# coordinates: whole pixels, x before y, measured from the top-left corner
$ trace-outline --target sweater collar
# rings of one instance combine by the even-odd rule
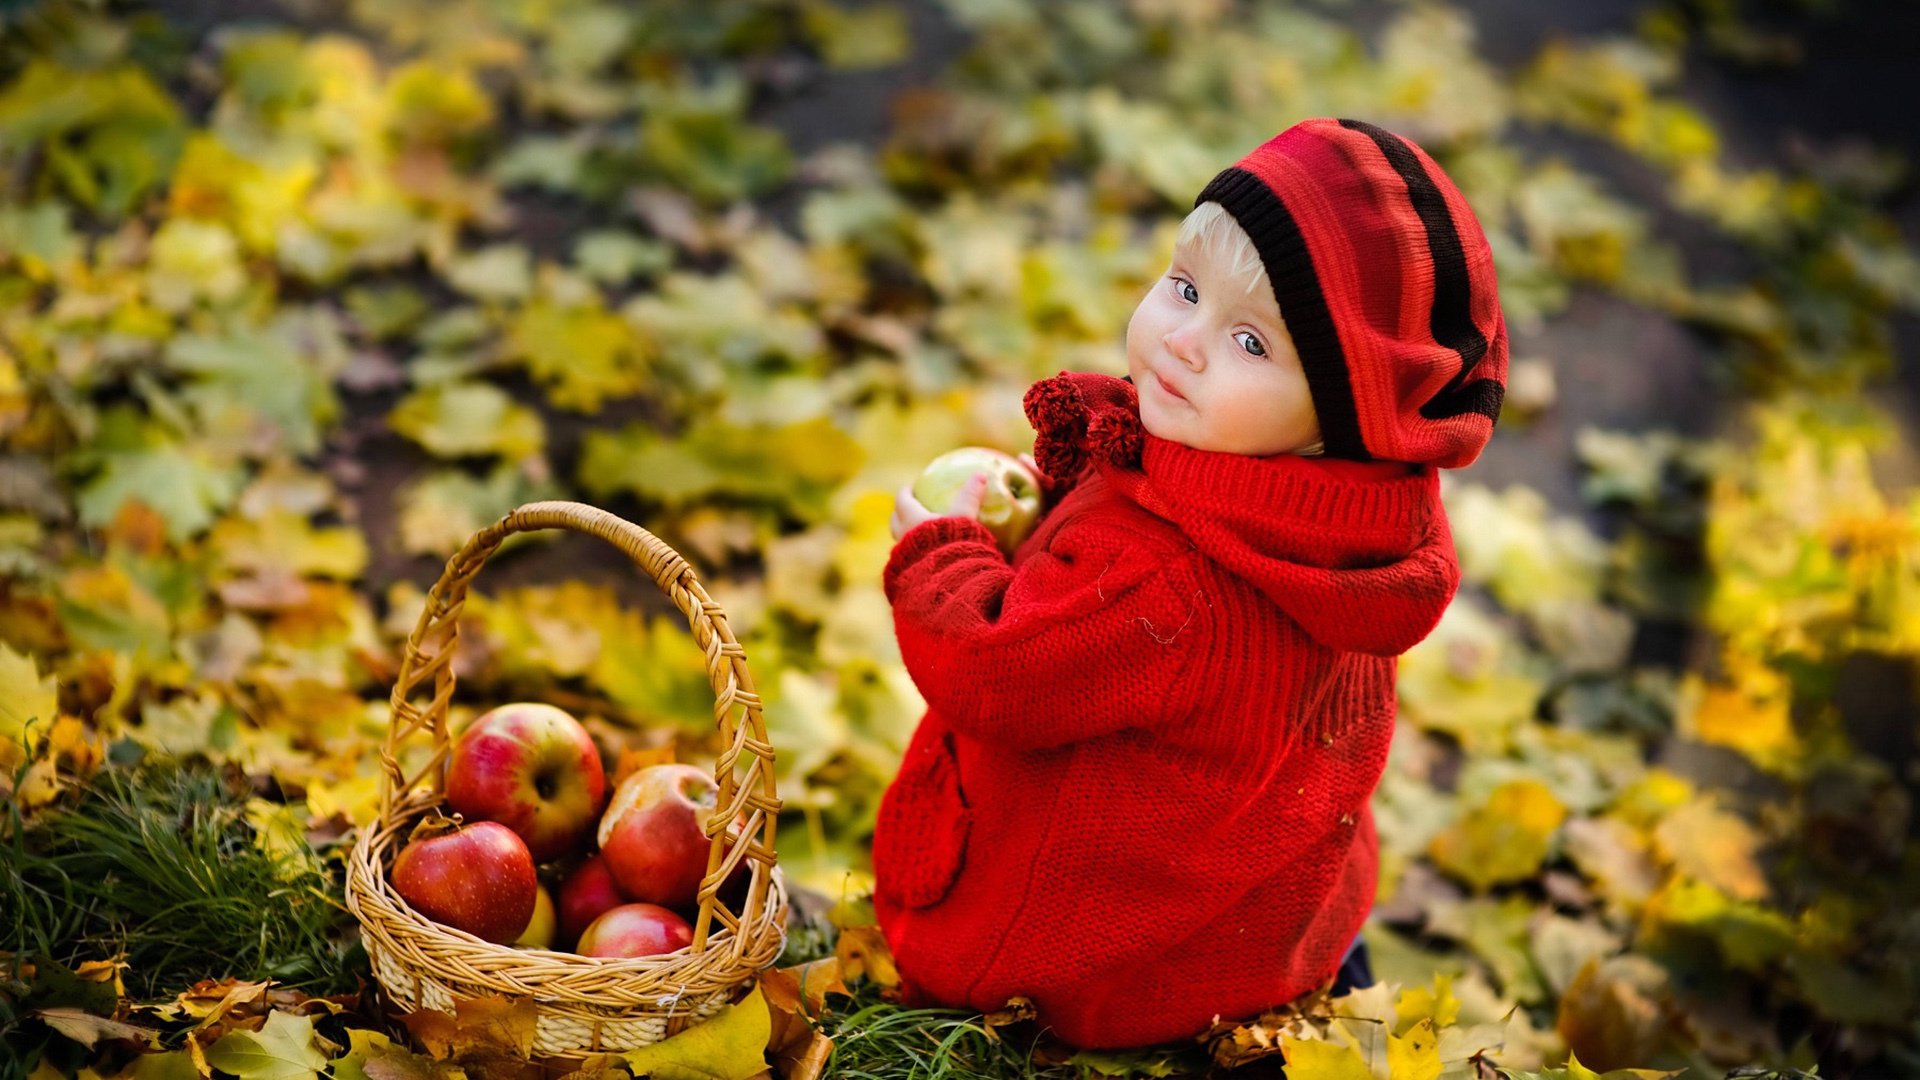
[[[1037,434],[1034,455],[1040,470],[1056,481],[1069,480],[1092,464],[1118,493],[1177,526],[1208,557],[1260,588],[1315,638],[1331,648],[1395,656],[1427,635],[1458,586],[1458,568],[1439,495],[1437,470],[1425,466],[1281,455],[1254,457],[1195,449],[1151,435],[1141,425],[1136,391],[1129,381],[1106,375],[1064,372],[1030,387],[1024,405]],[[1355,618],[1356,604],[1366,605],[1366,617]]]

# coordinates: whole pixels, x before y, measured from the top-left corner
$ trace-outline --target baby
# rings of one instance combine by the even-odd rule
[[[873,842],[876,908],[910,1002],[993,1010],[1022,995],[1062,1040],[1087,1048],[1135,1047],[1196,1036],[1217,1019],[1243,1019],[1328,983],[1370,982],[1358,934],[1374,899],[1379,853],[1369,801],[1385,763],[1395,717],[1395,658],[1431,631],[1457,588],[1458,571],[1436,469],[1470,464],[1490,437],[1502,400],[1508,353],[1491,254],[1479,224],[1453,182],[1414,143],[1364,122],[1316,118],[1284,130],[1212,180],[1181,227],[1169,267],[1138,304],[1125,335],[1130,378],[1068,372],[1035,384],[1024,397],[1050,509],[1009,561],[977,519],[980,478],[940,517],[900,492],[885,583],[905,664],[930,706],[881,805]]]

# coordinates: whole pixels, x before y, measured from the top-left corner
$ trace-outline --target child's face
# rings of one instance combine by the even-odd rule
[[[1145,293],[1127,327],[1128,366],[1138,393],[1143,427],[1155,436],[1198,449],[1259,456],[1295,451],[1314,445],[1321,434],[1303,371],[1265,275],[1249,293],[1244,278],[1233,278],[1225,260],[1199,244],[1177,247],[1167,272]]]

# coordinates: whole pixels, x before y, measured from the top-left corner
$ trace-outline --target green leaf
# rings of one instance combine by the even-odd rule
[[[486,301],[505,301],[525,298],[532,290],[531,255],[524,246],[517,244],[501,244],[454,258],[445,268],[445,278],[454,288],[470,296]]]
[[[279,1011],[269,1013],[264,1027],[259,1032],[231,1031],[206,1049],[208,1063],[243,1080],[312,1080],[327,1065],[327,1058],[314,1044],[313,1022],[310,1018]]]
[[[80,203],[114,217],[130,212],[141,197],[167,177],[187,135],[185,122],[176,104],[145,71],[130,65],[77,71],[45,58],[33,58],[12,83],[0,91],[0,151],[10,158],[36,146],[45,156],[44,168],[56,187]]]
[[[701,424],[677,439],[669,438],[644,425],[631,425],[620,433],[594,432],[587,434],[579,468],[580,483],[598,497],[624,489],[671,507],[681,507],[714,495],[726,494],[788,506],[812,521],[822,517],[831,492],[862,467],[861,446],[827,417],[802,423],[780,427],[737,428],[716,421]]]
[[[142,1054],[134,1063],[130,1074],[133,1080],[203,1080],[191,1053],[185,1050],[158,1053]]]
[[[470,382],[431,385],[415,391],[395,407],[387,419],[395,432],[413,440],[441,459],[496,454],[513,461],[540,453],[545,445],[545,426],[537,411],[514,402],[505,391],[491,384]]]
[[[665,244],[620,231],[601,230],[585,233],[577,240],[573,249],[574,262],[589,276],[607,285],[622,285],[636,275],[654,275],[671,268],[674,258],[672,249]]]
[[[118,410],[103,418],[97,446],[85,455],[100,466],[96,475],[81,487],[76,502],[82,524],[97,527],[110,523],[126,501],[135,498],[154,509],[166,522],[169,539],[178,542],[207,530],[217,513],[230,505],[239,493],[245,474],[239,468],[219,463],[199,448],[170,442],[154,427],[144,424],[131,410]]]
[[[341,355],[329,355],[321,342],[334,328],[287,317],[269,328],[242,328],[223,334],[185,334],[170,343],[166,358],[171,368],[195,378],[180,396],[193,409],[210,441],[228,442],[242,451],[276,447],[298,455],[314,454],[320,447],[322,429],[339,414],[339,403],[330,378]],[[314,342],[303,349],[301,341]]]
[[[647,171],[709,203],[723,204],[764,193],[788,178],[792,161],[784,136],[775,129],[753,125],[744,120],[747,98],[745,82],[730,73],[705,89],[679,88],[649,92],[641,125],[639,157]]]
[[[34,278],[44,278],[65,267],[82,254],[83,249],[79,239],[69,226],[70,208],[65,204],[51,199],[27,204],[0,206],[0,260],[16,260]]]
[[[911,52],[911,40],[904,12],[890,3],[869,3],[851,11],[824,0],[813,0],[803,6],[802,13],[806,30],[820,47],[829,66],[838,70],[854,70],[891,65],[904,61]]]

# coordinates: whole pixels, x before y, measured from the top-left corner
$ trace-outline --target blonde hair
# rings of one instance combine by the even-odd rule
[[[1233,217],[1217,202],[1207,201],[1199,204],[1183,219],[1175,239],[1175,247],[1200,250],[1225,262],[1231,279],[1242,284],[1247,295],[1252,295],[1257,289],[1270,286],[1262,261],[1249,236]]]
[[[1230,279],[1243,285],[1245,294],[1252,295],[1260,288],[1272,288],[1264,265],[1251,239],[1234,218],[1217,202],[1207,201],[1199,204],[1183,220],[1175,237],[1175,248],[1201,251],[1224,262]],[[1324,454],[1324,442],[1318,440],[1309,445],[1290,452],[1303,456],[1318,456]]]

